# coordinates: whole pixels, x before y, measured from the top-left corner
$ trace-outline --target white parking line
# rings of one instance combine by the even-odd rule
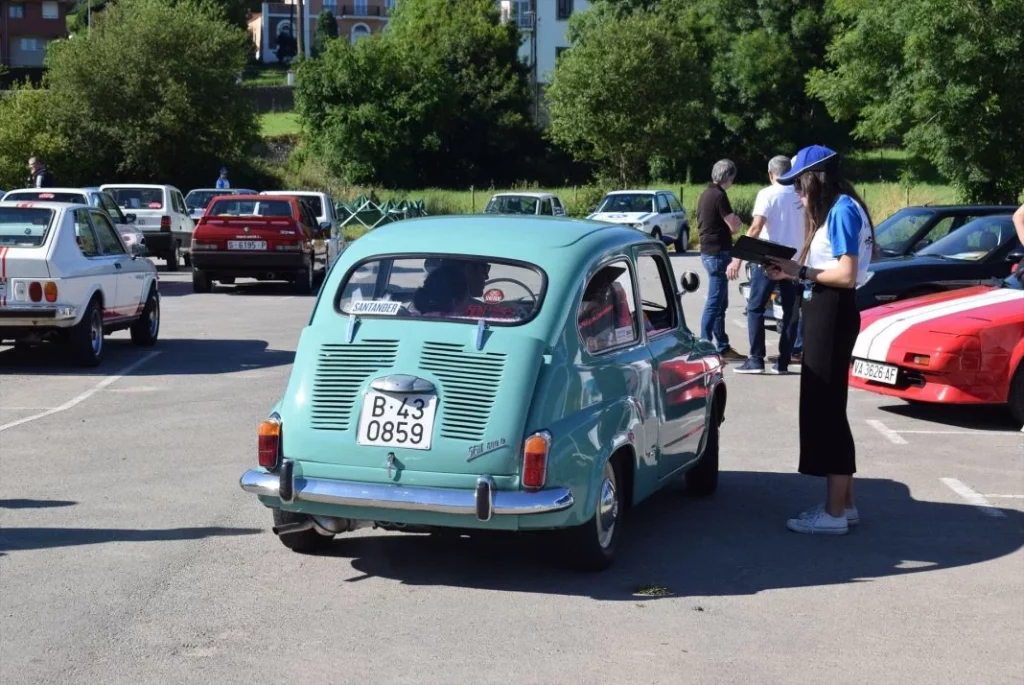
[[[52,409],[4,424],[0,426],[0,432],[42,418],[65,411],[74,407],[128,374],[160,354],[162,351],[154,351],[122,369],[118,374],[106,377],[91,388],[61,405]]]
[[[904,445],[908,444],[906,440],[896,432],[886,426],[882,421],[874,419],[870,419],[865,422],[872,427],[884,437],[894,444],[900,445]]]
[[[951,478],[941,478],[940,480],[958,495],[970,504],[974,506],[985,515],[996,518],[1005,518],[1004,512],[992,506],[984,496],[978,493],[957,479]]]

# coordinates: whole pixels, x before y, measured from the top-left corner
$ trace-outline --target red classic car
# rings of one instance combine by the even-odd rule
[[[1006,405],[1018,422],[1024,422],[1024,269],[1019,269],[996,285],[960,289],[901,301],[863,311],[861,331],[854,349],[850,377],[851,387],[914,401],[953,404],[977,404]]]

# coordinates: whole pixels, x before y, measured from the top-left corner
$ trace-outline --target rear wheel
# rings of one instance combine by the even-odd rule
[[[314,553],[322,550],[330,543],[333,538],[321,534],[314,529],[308,529],[303,531],[282,534],[278,536],[282,544],[293,551],[301,553]],[[302,523],[309,519],[306,515],[273,508],[273,519],[275,527],[289,524]]]
[[[564,549],[566,563],[579,571],[594,572],[608,568],[612,563],[621,533],[621,518],[624,507],[623,500],[621,468],[614,456],[604,464],[598,492],[598,499],[594,515],[586,524],[564,531],[567,538]]]
[[[1024,424],[1024,360],[1018,366],[1011,383],[1008,401],[1010,413],[1018,424]]]
[[[712,408],[704,451],[696,466],[685,474],[686,490],[694,495],[705,496],[713,494],[717,488],[719,469],[719,424],[718,409]]]
[[[191,256],[189,252],[185,252],[182,256],[183,262],[185,267],[192,267],[192,261]]]
[[[688,250],[689,242],[689,225],[685,225],[680,228],[679,233],[674,243],[675,252],[680,254],[684,253]]]
[[[101,363],[104,349],[104,336],[102,320],[102,309],[97,298],[92,298],[81,321],[70,330],[67,342],[69,349],[70,355],[77,365],[87,367],[95,367]]]
[[[314,271],[312,258],[311,257],[304,270],[297,273],[294,282],[295,288],[297,293],[302,295],[311,294],[314,289]]]
[[[207,273],[198,269],[194,269],[192,273],[192,279],[193,291],[196,293],[209,293],[212,289],[212,283]]]
[[[172,251],[167,259],[167,265],[168,271],[178,271],[180,259],[180,248],[177,242],[172,239]]]
[[[662,234],[660,228],[656,227],[652,231],[651,235],[652,239],[659,241],[661,240]]]
[[[158,337],[160,325],[160,303],[159,296],[155,288],[151,289],[141,316],[131,327],[130,332],[133,343],[138,346],[148,347],[156,344]]]

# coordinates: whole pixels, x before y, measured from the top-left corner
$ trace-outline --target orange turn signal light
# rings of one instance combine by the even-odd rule
[[[544,486],[546,479],[547,462],[551,441],[551,435],[546,431],[541,431],[530,436],[524,443],[523,458],[522,485],[527,488],[538,489]]]
[[[47,281],[43,288],[46,301],[52,303],[57,301],[58,293],[57,283],[51,281]]]
[[[261,423],[258,430],[258,462],[261,467],[269,469],[276,467],[280,450],[281,432],[281,423],[279,418],[275,415]]]

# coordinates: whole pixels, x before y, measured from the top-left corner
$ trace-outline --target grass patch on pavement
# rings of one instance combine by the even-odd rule
[[[288,135],[297,135],[301,133],[301,126],[296,112],[270,112],[259,115],[261,134],[262,137],[274,137]]]

